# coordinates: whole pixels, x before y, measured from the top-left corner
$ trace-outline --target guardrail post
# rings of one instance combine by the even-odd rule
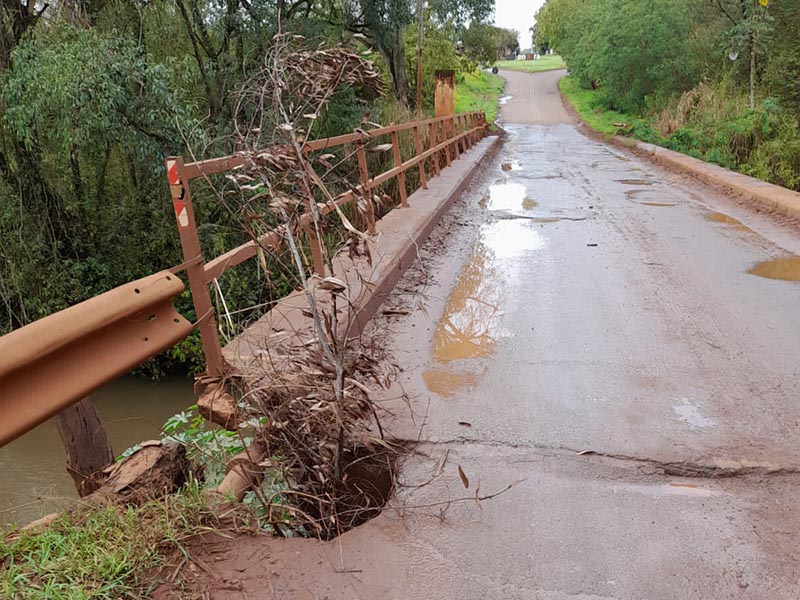
[[[371,196],[371,191],[369,187],[369,178],[366,155],[364,147],[364,141],[360,140],[357,143],[357,159],[361,183],[363,197],[366,204],[366,216],[369,234],[375,234],[375,219],[374,208]]]
[[[428,123],[429,149],[434,148],[437,144],[437,138],[434,123]],[[440,158],[439,152],[434,152],[431,156],[435,176],[439,176],[440,172],[440,166],[439,162]]]
[[[417,157],[423,153],[423,148],[420,137],[419,126],[415,126],[412,131]],[[425,169],[425,162],[423,159],[419,164],[419,172],[421,185],[422,189],[427,189],[427,177]]]
[[[440,122],[440,129],[442,133],[441,140],[443,142],[449,142],[450,138],[451,138],[449,129],[449,125],[445,119]],[[451,144],[447,143],[445,146],[445,163],[447,167],[451,166],[452,159],[451,156]]]
[[[402,167],[402,160],[399,143],[399,136],[397,130],[391,132],[392,148],[395,167]],[[404,171],[401,171],[397,176],[401,206],[406,207],[408,206],[406,184]]]
[[[182,157],[169,157],[166,161],[167,175],[184,258],[187,265],[186,270],[205,357],[207,373],[212,376],[223,376],[224,366],[221,347],[204,268],[204,264],[188,182],[183,176],[184,162]]]

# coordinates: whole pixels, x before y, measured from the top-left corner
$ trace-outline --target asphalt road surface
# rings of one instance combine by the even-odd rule
[[[800,597],[800,473],[800,387],[800,285],[793,262],[769,263],[750,273],[758,264],[800,254],[797,227],[760,213],[713,190],[580,134],[561,105],[556,84],[563,72],[532,74],[506,72],[508,96],[499,116],[509,134],[503,148],[423,252],[423,266],[406,276],[397,299],[411,310],[409,316],[388,318],[380,325],[398,361],[415,416],[391,425],[407,438],[421,441],[417,453],[404,463],[398,497],[380,517],[315,551],[304,541],[291,542],[270,568],[281,574],[268,583],[276,597],[305,598],[490,599],[795,599]],[[252,598],[260,582],[245,586]],[[457,468],[470,480],[466,490]]]

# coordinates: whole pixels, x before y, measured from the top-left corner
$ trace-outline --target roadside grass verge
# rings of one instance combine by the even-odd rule
[[[570,76],[566,76],[559,81],[560,89],[564,96],[582,119],[594,130],[606,135],[615,135],[623,130],[614,123],[621,123],[630,124],[633,118],[629,115],[601,107],[597,91],[584,89],[580,86],[577,80]]]
[[[556,55],[549,56],[543,56],[536,60],[504,61],[496,61],[495,66],[505,69],[530,72],[535,72],[567,68],[562,56]]]
[[[600,91],[582,88],[574,78],[567,76],[559,82],[562,93],[578,114],[591,128],[604,135],[623,135],[656,145],[796,191],[800,191],[800,123],[784,110],[774,98],[765,98],[752,109],[748,108],[746,94],[733,88],[727,80],[714,83],[704,82],[668,103],[662,111],[640,117],[604,108]],[[614,123],[626,125],[617,127]]]
[[[216,521],[199,484],[190,482],[180,493],[135,507],[106,506],[100,507],[89,506],[66,512],[45,528],[31,531],[5,532],[0,543],[0,597],[18,600],[114,600],[146,597],[153,586],[152,573],[164,564],[166,558],[178,551],[185,554],[182,544],[188,538],[215,525]]]
[[[475,111],[483,111],[489,124],[494,123],[499,106],[499,100],[505,83],[501,77],[482,71],[477,71],[472,73],[465,73],[462,80],[457,80],[455,90],[455,112],[459,113]]]

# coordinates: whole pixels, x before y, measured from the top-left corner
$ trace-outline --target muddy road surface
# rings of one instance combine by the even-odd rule
[[[387,425],[400,437],[420,441],[416,453],[404,460],[397,496],[379,517],[325,545],[303,539],[271,542],[245,537],[214,550],[214,568],[227,586],[215,598],[266,598],[514,600],[619,599],[795,599],[800,597],[800,436],[799,432],[800,309],[800,238],[795,225],[781,222],[699,184],[581,135],[560,104],[556,83],[563,72],[528,74],[508,72],[506,93],[513,96],[500,113],[509,135],[499,155],[450,213],[421,254],[421,263],[402,280],[393,303],[410,311],[375,324],[403,368],[402,383],[415,414],[398,417]],[[386,398],[400,416],[402,403]]]

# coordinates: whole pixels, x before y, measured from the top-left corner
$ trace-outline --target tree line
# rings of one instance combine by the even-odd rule
[[[662,0],[653,3],[634,0],[548,0],[536,15],[536,45],[548,43],[564,56],[573,77],[577,78],[584,88],[597,90],[598,107],[617,110],[642,118],[636,125],[636,135],[789,187],[800,187],[800,0]]]

